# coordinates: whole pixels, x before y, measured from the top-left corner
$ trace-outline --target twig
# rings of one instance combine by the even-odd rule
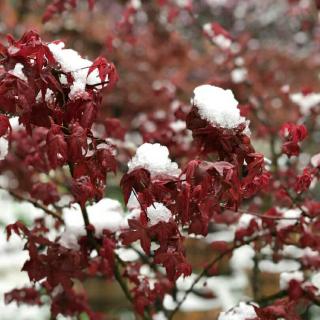
[[[114,270],[114,276],[116,280],[120,286],[126,297],[131,303],[133,303],[133,299],[131,295],[130,291],[126,283],[122,277],[120,270],[120,265],[123,265],[123,261],[116,254],[115,256],[115,262],[113,272]],[[86,231],[88,239],[93,248],[97,251],[97,252],[99,256],[100,248],[100,244],[99,244],[94,236],[94,234],[90,227],[90,221],[89,216],[87,210],[85,206],[83,208],[80,204],[82,216],[84,221]],[[151,319],[146,313],[142,316],[144,320],[151,320]],[[69,163],[69,169],[72,176],[73,174],[73,167],[71,163]]]
[[[24,201],[28,202],[32,204],[36,207],[43,210],[45,213],[57,219],[63,224],[64,224],[64,221],[61,214],[49,209],[48,207],[42,204],[35,200],[28,197],[23,196],[22,194],[17,192],[13,190],[7,189],[0,186],[0,189],[3,190],[7,191],[10,195],[17,199],[17,200]]]
[[[210,261],[207,265],[202,271],[195,279],[191,286],[185,293],[183,297],[176,306],[174,310],[170,313],[169,320],[173,319],[173,317],[178,310],[179,310],[181,306],[184,302],[189,294],[190,293],[192,292],[195,286],[208,271],[218,262],[228,254],[232,253],[235,249],[237,249],[254,241],[260,238],[265,235],[263,235],[259,234],[254,237],[241,242],[242,243],[236,244],[229,249],[223,252],[217,257]]]

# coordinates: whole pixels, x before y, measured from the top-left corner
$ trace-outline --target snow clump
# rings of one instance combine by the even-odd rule
[[[231,90],[228,89],[226,90],[222,88],[207,84],[199,86],[194,89],[194,96],[191,102],[198,110],[200,117],[215,126],[218,126],[222,128],[231,129],[237,128],[239,125],[244,123],[248,126],[249,122],[244,117],[240,116],[240,110],[236,107],[238,106],[238,102],[235,98]]]
[[[140,167],[145,169],[149,171],[152,177],[162,174],[178,177],[182,171],[178,167],[177,163],[172,161],[169,157],[169,151],[167,147],[163,146],[158,143],[152,144],[148,143],[144,143],[138,148],[134,157],[128,162],[129,172],[130,172]]]
[[[63,72],[67,73],[71,73],[74,80],[69,94],[69,99],[74,99],[78,96],[85,93],[86,85],[99,85],[102,81],[99,75],[98,69],[96,67],[88,76],[89,68],[93,65],[92,61],[85,59],[80,56],[78,52],[72,49],[65,49],[65,45],[62,41],[57,43],[49,43],[48,46],[55,59],[60,65]],[[108,77],[104,80],[108,82]]]
[[[155,202],[155,203],[147,208],[147,216],[149,220],[149,226],[153,226],[159,223],[160,222],[169,222],[172,216],[172,214],[170,210],[161,203]]]

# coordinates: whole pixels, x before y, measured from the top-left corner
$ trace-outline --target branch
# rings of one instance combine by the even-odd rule
[[[13,190],[7,189],[0,186],[0,189],[3,190],[7,191],[10,195],[20,201],[24,201],[28,202],[32,204],[37,208],[41,209],[47,214],[58,220],[63,224],[64,224],[64,221],[60,212],[59,213],[49,209],[48,207],[42,204],[35,200],[25,196],[21,193],[17,192]]]
[[[260,214],[256,212],[248,211],[242,209],[238,209],[238,211],[234,213],[240,212],[238,213],[240,213],[252,215],[262,219],[277,220],[298,220],[301,218],[299,217],[280,217],[263,214]]]
[[[171,313],[169,317],[169,320],[173,319],[173,317],[178,310],[179,310],[181,306],[184,302],[189,294],[190,293],[194,290],[195,285],[200,281],[203,276],[205,276],[208,271],[218,262],[228,254],[232,253],[234,250],[239,248],[261,238],[263,235],[259,234],[261,235],[256,235],[255,237],[248,239],[238,244],[236,244],[229,249],[223,252],[217,257],[210,261],[207,265],[202,271],[196,278],[189,289],[186,291],[183,297],[179,302],[175,308]]]

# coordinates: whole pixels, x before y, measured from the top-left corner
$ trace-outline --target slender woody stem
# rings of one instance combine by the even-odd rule
[[[229,249],[223,252],[217,257],[210,261],[207,265],[202,271],[195,279],[191,286],[185,293],[183,297],[178,303],[175,308],[171,313],[169,317],[169,320],[173,319],[173,317],[177,312],[188,296],[193,290],[196,284],[201,280],[203,276],[205,276],[208,271],[218,262],[228,254],[232,253],[234,250],[243,246],[251,243],[265,235],[259,235],[254,236],[256,237],[251,238],[233,246]]]

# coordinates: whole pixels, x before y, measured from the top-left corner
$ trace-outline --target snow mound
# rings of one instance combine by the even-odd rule
[[[149,171],[152,177],[160,174],[164,174],[176,177],[180,175],[181,171],[178,167],[177,163],[171,161],[169,157],[169,152],[168,148],[157,143],[155,144],[145,143],[138,148],[134,157],[128,162],[129,172],[130,172],[139,167],[143,168]]]
[[[241,124],[246,123],[248,126],[249,122],[245,118],[240,116],[240,110],[236,107],[238,106],[238,102],[235,98],[231,90],[227,89],[227,90],[214,86],[206,84],[199,86],[194,89],[194,96],[191,102],[198,110],[199,114],[202,119],[206,120],[213,125],[228,129],[232,129],[236,128]]]
[[[69,95],[69,99],[75,99],[79,95],[84,94],[85,92],[86,85],[97,85],[102,82],[97,68],[95,69],[88,75],[89,69],[92,65],[92,61],[85,59],[80,56],[78,52],[72,49],[64,49],[65,45],[62,41],[58,43],[49,43],[48,46],[55,59],[60,65],[62,71],[66,73],[70,73],[74,79]],[[105,81],[109,81],[106,78]]]
[[[149,220],[149,226],[153,226],[159,223],[160,222],[169,222],[172,216],[172,214],[170,210],[161,203],[155,202],[155,203],[147,208],[147,216]]]

